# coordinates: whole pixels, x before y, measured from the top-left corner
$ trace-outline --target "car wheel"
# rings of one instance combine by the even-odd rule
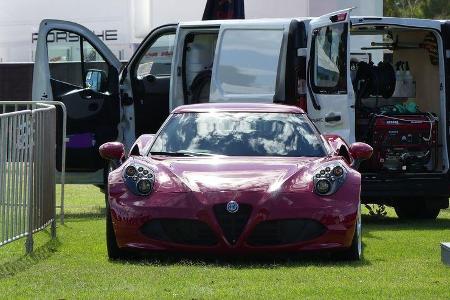
[[[399,219],[426,219],[431,220],[436,219],[439,214],[440,210],[439,208],[431,208],[426,205],[424,201],[420,202],[417,202],[405,204],[400,204],[395,207],[395,211]]]
[[[347,249],[343,251],[338,253],[338,258],[342,260],[349,261],[357,261],[361,259],[363,250],[362,245],[362,231],[361,210],[359,206],[355,228],[355,233],[354,233],[351,246]]]
[[[106,201],[106,239],[107,253],[110,260],[115,260],[124,259],[128,257],[128,253],[124,250],[120,249],[117,244],[116,237],[113,226],[111,212],[108,201],[108,198]],[[106,198],[108,197],[108,193],[105,194]]]

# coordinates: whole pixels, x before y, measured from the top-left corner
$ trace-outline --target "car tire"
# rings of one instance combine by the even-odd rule
[[[357,219],[355,227],[355,231],[353,237],[351,245],[349,248],[342,251],[338,253],[338,259],[346,261],[358,261],[362,259],[363,248],[362,243],[362,227],[361,212],[361,208],[359,207],[357,215]]]
[[[105,193],[106,203],[106,242],[108,258],[111,260],[116,260],[125,259],[129,257],[128,253],[124,250],[118,247],[115,233],[112,221],[111,210],[109,206],[108,195],[108,193]]]
[[[439,214],[440,210],[439,208],[427,207],[426,203],[423,201],[419,202],[404,204],[400,204],[395,207],[395,211],[399,219],[410,220],[416,219],[417,220],[432,220],[436,219]]]

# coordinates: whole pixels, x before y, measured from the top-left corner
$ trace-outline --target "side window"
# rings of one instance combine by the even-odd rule
[[[47,41],[48,55],[50,71],[50,75],[52,79],[80,88],[88,88],[100,92],[106,91],[106,86],[108,75],[108,65],[104,59],[92,45],[82,37],[74,33],[56,30],[51,30],[47,36]]]
[[[136,76],[139,80],[149,75],[159,76],[163,76],[170,75],[173,53],[175,38],[175,33],[170,33],[161,36],[155,41],[146,49],[137,66]]]
[[[99,92],[107,92],[107,81],[109,73],[109,66],[103,58],[99,53],[90,43],[83,39],[83,50],[82,54],[83,58],[83,71],[84,77],[85,87]]]
[[[82,65],[81,60],[81,42],[80,44],[81,37],[77,34],[61,31],[53,30],[48,33],[47,38],[48,57],[50,69],[50,75],[52,79],[79,87],[83,87]]]
[[[279,64],[280,54],[284,31],[281,29],[226,29],[223,33],[220,42],[220,51],[217,55],[216,75],[214,75],[215,87],[219,94],[228,96],[237,95],[253,94],[274,95]]]
[[[345,93],[347,92],[347,67],[346,63],[347,59],[347,24],[341,23],[320,28],[315,31],[313,40],[314,48],[313,88],[316,93],[324,93],[328,94]]]

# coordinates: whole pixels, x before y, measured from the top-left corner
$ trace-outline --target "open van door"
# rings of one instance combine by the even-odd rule
[[[449,143],[450,137],[450,21],[445,22],[447,23],[442,24],[442,33],[444,53],[443,52],[445,64],[445,84],[446,106],[446,115],[447,121],[446,119],[447,124],[446,128],[447,132],[447,145],[449,157],[450,157],[450,141]]]
[[[210,92],[210,102],[231,102],[236,101],[255,102],[273,102],[278,90],[284,90],[284,73],[286,57],[287,38],[291,22],[289,19],[285,21],[256,21],[252,23],[225,23],[221,25],[217,42],[212,72]]]
[[[355,141],[355,109],[354,111],[355,98],[350,75],[350,13],[351,9],[347,9],[329,14],[313,19],[310,23],[310,33],[308,39],[308,49],[310,49],[308,55],[307,78],[308,94],[308,114],[322,133],[328,133],[337,134],[344,138],[349,144]]]
[[[80,25],[71,22],[55,20],[43,20],[40,25],[34,68],[32,98],[35,101],[43,100],[64,102],[67,109],[67,135],[66,170],[70,172],[93,172],[103,168],[104,164],[98,152],[99,146],[104,142],[116,140],[118,135],[117,127],[120,119],[119,80],[120,62],[101,40],[90,30]],[[60,139],[56,139],[59,143],[57,153],[60,154],[61,144]],[[61,160],[57,159],[57,169],[61,169]],[[60,135],[61,126],[57,125],[57,129]]]

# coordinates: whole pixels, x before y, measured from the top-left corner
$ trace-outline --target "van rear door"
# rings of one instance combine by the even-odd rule
[[[448,21],[442,25],[442,31],[441,29],[443,41],[444,54],[443,52],[445,63],[445,84],[446,106],[446,119],[447,127],[446,125],[447,135],[447,145],[449,157],[450,157],[450,21]]]
[[[322,133],[328,133],[337,134],[344,138],[349,144],[355,141],[355,116],[354,105],[355,99],[350,76],[350,33],[350,9],[329,14],[313,19],[310,23],[310,33],[308,39],[308,44],[309,48],[307,73],[308,99],[308,114]]]
[[[284,76],[281,76],[285,67],[287,40],[290,24],[290,20],[284,21],[260,21],[252,23],[246,22],[239,23],[221,24],[216,48],[211,80],[210,97],[210,102],[273,102],[277,89],[284,87]]]
[[[57,20],[43,20],[40,26],[37,44],[33,78],[32,99],[36,101],[42,100],[57,101],[63,102],[67,109],[67,135],[66,170],[70,172],[94,172],[104,168],[104,162],[98,152],[99,146],[105,142],[116,140],[118,133],[117,127],[120,119],[119,84],[119,71],[121,67],[121,63],[95,33],[79,24]],[[61,171],[61,159],[57,159],[57,169]],[[58,148],[61,149],[61,139],[57,138]],[[59,135],[61,126],[57,126]],[[99,182],[104,181],[100,175]],[[61,154],[60,149],[56,153]]]

